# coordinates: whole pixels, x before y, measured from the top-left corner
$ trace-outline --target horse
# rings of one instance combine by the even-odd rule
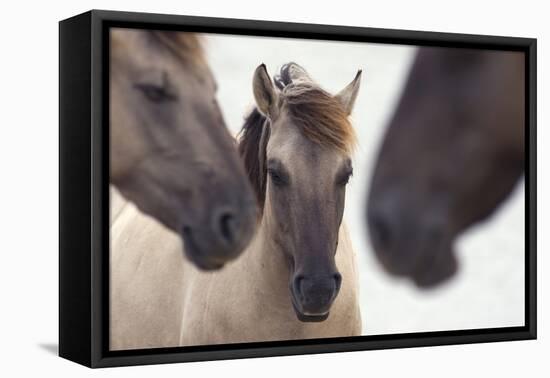
[[[459,48],[420,48],[411,69],[405,87],[385,135],[375,165],[367,203],[367,223],[375,253],[384,268],[391,274],[409,278],[420,288],[434,287],[452,277],[458,269],[458,262],[453,247],[455,240],[468,228],[488,218],[509,195],[523,174],[525,159],[525,59],[523,53]]]
[[[354,143],[354,133],[349,118],[360,86],[361,70],[350,84],[334,97],[319,87],[300,65],[290,63],[283,66],[273,83],[263,63],[256,69],[253,78],[253,90],[256,106],[246,119],[240,134],[239,149],[260,205],[259,226],[251,243],[239,259],[216,272],[201,272],[189,264],[185,265],[185,281],[182,290],[182,315],[180,345],[215,344],[351,336],[361,334],[361,320],[358,299],[358,275],[351,241],[342,219],[344,210],[346,185],[352,173],[351,151]]]
[[[200,39],[196,34],[176,32],[115,28],[110,33],[110,182],[125,198],[183,239],[186,257],[201,269],[218,269],[239,255],[253,236],[257,209],[254,194],[237,152],[235,140],[228,131],[216,100],[216,83],[205,59]]]

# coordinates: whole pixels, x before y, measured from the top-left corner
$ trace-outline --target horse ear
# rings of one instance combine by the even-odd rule
[[[255,69],[253,80],[253,91],[256,103],[258,108],[262,114],[271,119],[272,119],[276,116],[278,100],[278,95],[273,85],[266,68],[265,64],[262,64]]]
[[[353,109],[360,85],[361,78],[362,74],[362,70],[359,70],[356,75],[353,81],[349,84],[341,91],[334,97],[339,100],[344,107],[345,111],[346,111],[347,115],[350,115]]]

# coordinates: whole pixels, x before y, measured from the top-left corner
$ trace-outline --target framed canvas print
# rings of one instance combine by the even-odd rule
[[[536,39],[117,12],[94,10],[60,22],[60,186],[59,355],[90,367],[98,367],[529,339],[536,338]]]

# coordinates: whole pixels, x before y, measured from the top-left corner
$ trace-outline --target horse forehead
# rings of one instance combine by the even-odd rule
[[[147,82],[156,82],[155,76],[160,77],[166,73],[171,76],[171,80],[175,83],[181,82],[182,75],[186,85],[181,86],[179,90],[192,90],[193,85],[197,86],[207,94],[216,92],[217,84],[208,64],[184,62],[179,58],[171,53],[156,40],[148,35],[146,31],[120,28],[111,30],[111,38],[113,58],[112,62],[119,62],[126,71],[132,72],[137,79]],[[150,80],[152,76],[154,80]]]
[[[276,158],[282,162],[292,176],[307,178],[316,177],[316,181],[321,181],[325,177],[333,177],[343,163],[346,157],[342,154],[334,149],[324,147],[315,142],[311,141],[301,134],[297,127],[287,124],[286,126],[275,128],[272,132],[267,148],[267,158]]]
[[[115,28],[110,31],[111,44],[113,51],[124,51],[126,54],[141,55],[144,50],[146,42],[146,36],[145,32],[141,30],[137,30],[121,28]]]
[[[149,74],[154,71],[160,71],[166,68],[171,61],[160,56],[147,40],[144,31],[123,29],[116,29],[111,32],[111,67],[121,74],[140,78]]]

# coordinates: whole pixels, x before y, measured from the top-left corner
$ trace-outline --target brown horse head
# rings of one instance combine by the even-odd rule
[[[327,318],[331,306],[339,291],[342,278],[336,267],[335,258],[339,230],[344,210],[345,188],[352,171],[350,152],[354,139],[353,129],[348,119],[359,87],[360,73],[340,94],[333,96],[323,90],[309,78],[304,69],[295,63],[290,63],[281,68],[281,75],[275,78],[276,89],[263,64],[257,68],[254,75],[253,86],[257,107],[248,118],[244,126],[240,149],[263,211],[262,228],[267,234],[275,253],[281,253],[288,263],[290,293],[295,312],[301,321],[321,321]]]
[[[433,286],[452,276],[458,268],[453,246],[455,240],[467,227],[488,217],[509,194],[522,174],[524,168],[525,70],[523,53],[443,48],[421,48],[412,67],[403,93],[385,136],[376,164],[368,201],[368,224],[375,252],[385,268],[393,274],[411,277],[419,287]]]
[[[187,256],[201,269],[215,269],[239,255],[252,237],[256,216],[256,204],[254,195],[237,152],[235,140],[227,130],[216,100],[216,84],[203,55],[200,43],[196,35],[187,33],[149,31],[126,29],[114,29],[111,33],[110,91],[110,158],[111,182],[141,209],[183,237]]]

